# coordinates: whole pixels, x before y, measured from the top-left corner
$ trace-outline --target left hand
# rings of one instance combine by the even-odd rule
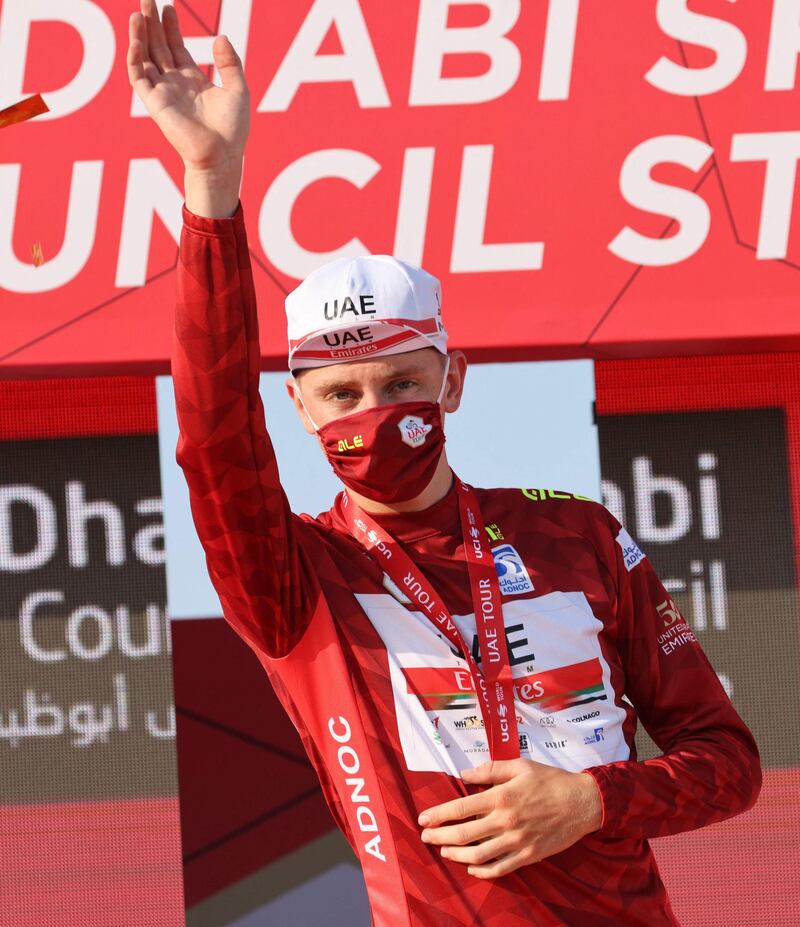
[[[574,773],[522,758],[506,761],[490,761],[475,768],[465,769],[461,774],[463,781],[471,785],[489,785],[488,789],[430,808],[419,816],[423,842],[440,846],[443,858],[466,864],[468,873],[479,878],[496,878],[566,849],[582,837],[600,827],[602,815],[600,793],[592,776],[587,773]]]

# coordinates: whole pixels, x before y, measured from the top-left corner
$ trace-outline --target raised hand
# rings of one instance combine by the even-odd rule
[[[240,58],[226,36],[218,36],[213,43],[213,59],[222,79],[222,87],[215,86],[201,71],[184,45],[175,8],[169,4],[164,9],[162,22],[154,0],[141,0],[141,12],[132,14],[129,23],[129,46],[127,58],[129,81],[151,116],[183,160],[187,173],[187,204],[191,210],[189,180],[196,190],[200,183],[217,193],[216,199],[228,206],[232,194],[237,197],[244,149],[249,130],[249,95]],[[200,201],[209,197],[195,196],[195,201],[202,207]],[[211,206],[211,214],[218,210]]]

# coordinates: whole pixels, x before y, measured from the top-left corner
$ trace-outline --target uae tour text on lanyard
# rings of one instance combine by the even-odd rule
[[[479,700],[492,759],[515,759],[520,755],[513,690],[513,680],[503,621],[501,592],[493,557],[489,547],[475,490],[455,477],[462,531],[482,664],[481,670],[454,622],[451,614],[440,595],[423,575],[399,543],[368,514],[362,510],[345,493],[343,513],[353,535],[374,557],[393,582],[418,608],[461,654],[468,664]]]

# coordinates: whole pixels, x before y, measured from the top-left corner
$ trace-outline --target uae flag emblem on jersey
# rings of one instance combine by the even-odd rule
[[[602,678],[602,667],[599,658],[514,678],[515,700],[548,714],[596,701],[607,699]],[[403,671],[408,693],[416,696],[426,711],[434,712],[477,708],[477,697],[470,672],[465,669],[445,667],[405,667]]]

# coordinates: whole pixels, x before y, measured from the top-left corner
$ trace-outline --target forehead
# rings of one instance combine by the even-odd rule
[[[363,359],[315,368],[308,368],[298,372],[298,378],[302,378],[303,386],[318,391],[342,386],[365,385],[384,381],[401,376],[436,374],[441,375],[442,354],[434,348],[423,348],[419,350],[368,359]]]

